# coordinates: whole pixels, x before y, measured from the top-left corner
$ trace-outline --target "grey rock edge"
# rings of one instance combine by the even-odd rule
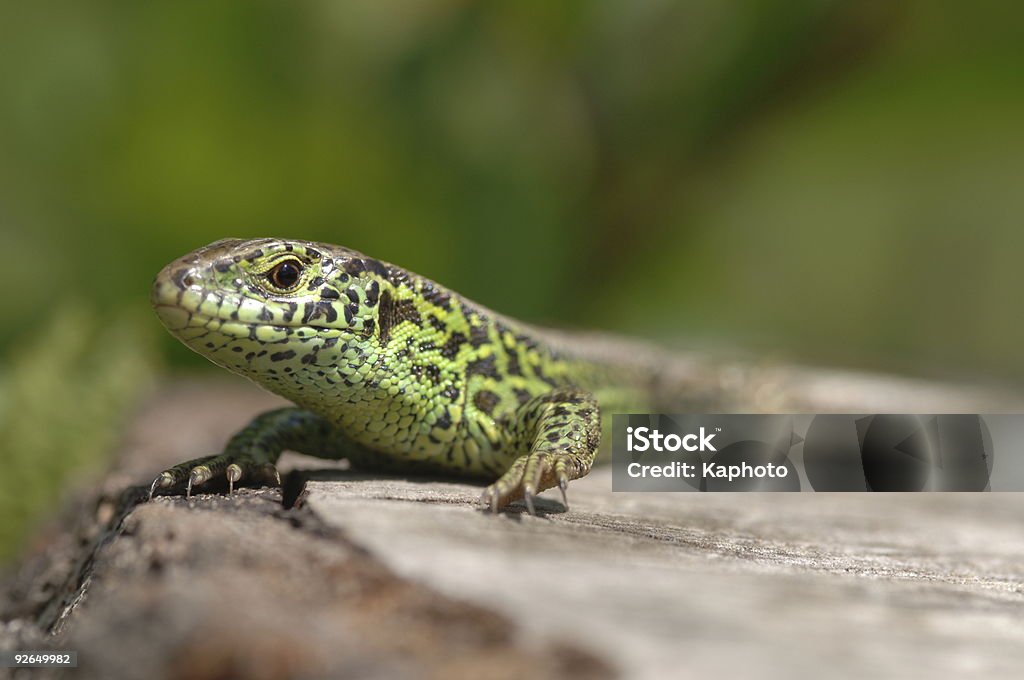
[[[551,492],[542,497],[537,518],[514,509],[496,518],[479,510],[479,486],[445,481],[367,477],[312,459],[290,456],[281,466],[311,469],[297,507],[285,510],[276,489],[244,490],[233,497],[162,498],[141,505],[142,484],[164,465],[215,450],[254,413],[281,403],[243,384],[190,382],[169,387],[143,408],[126,438],[117,471],[86,491],[37,539],[28,557],[0,586],[0,649],[48,646],[79,651],[79,678],[578,677],[888,677],[969,675],[1014,678],[1024,675],[1024,494],[611,494],[607,468],[571,484],[569,513]],[[853,379],[839,381],[818,410],[986,411],[975,395]],[[873,409],[880,385],[892,405]],[[63,677],[34,670],[23,677]]]

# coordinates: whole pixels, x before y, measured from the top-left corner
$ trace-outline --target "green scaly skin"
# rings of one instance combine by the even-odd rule
[[[459,475],[492,482],[481,497],[494,511],[522,498],[532,514],[535,494],[558,485],[564,498],[567,483],[590,472],[602,438],[602,414],[654,410],[659,367],[639,351],[608,350],[592,339],[543,331],[499,315],[419,275],[343,247],[320,243],[269,238],[219,241],[175,261],[162,270],[154,284],[151,299],[162,322],[173,335],[199,354],[293,402],[297,406],[262,414],[231,440],[223,453],[182,463],[158,475],[151,491],[186,492],[226,479],[229,486],[280,482],[274,465],[283,450],[348,461],[358,469]]]

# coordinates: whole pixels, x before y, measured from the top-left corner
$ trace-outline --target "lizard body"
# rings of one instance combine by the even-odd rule
[[[279,481],[274,463],[284,449],[331,459],[347,458],[357,468],[461,475],[491,481],[482,498],[494,511],[522,497],[532,513],[534,494],[559,485],[564,499],[567,482],[586,475],[593,463],[611,413],[655,410],[659,405],[660,366],[656,354],[640,345],[603,348],[599,340],[537,329],[491,311],[426,278],[343,247],[314,242],[268,239],[218,241],[172,262],[158,274],[152,292],[153,307],[168,330],[190,348],[214,362],[295,403],[296,407],[263,413],[231,440],[223,453],[182,463],[158,475],[151,490],[192,490],[219,476],[234,484]]]

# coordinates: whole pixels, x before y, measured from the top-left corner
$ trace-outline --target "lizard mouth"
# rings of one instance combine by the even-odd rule
[[[164,304],[156,304],[153,306],[157,315],[165,327],[170,331],[174,331],[181,330],[188,327],[193,316],[189,311],[182,307],[174,305]]]
[[[199,311],[193,311],[181,305],[162,303],[157,303],[152,306],[166,329],[176,335],[180,335],[194,331],[199,335],[210,333],[216,333],[238,339],[247,339],[271,343],[279,343],[293,337],[302,340],[324,334],[340,335],[340,329],[305,323],[276,323],[240,320],[235,318],[203,314]]]

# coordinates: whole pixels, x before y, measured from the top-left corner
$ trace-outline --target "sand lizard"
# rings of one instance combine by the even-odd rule
[[[536,493],[558,486],[565,502],[567,482],[588,474],[602,441],[602,413],[606,430],[612,412],[640,412],[656,408],[660,368],[646,348],[616,345],[610,349],[594,338],[541,330],[493,312],[424,277],[344,247],[307,241],[268,238],[249,240],[221,240],[174,261],[158,274],[152,290],[152,303],[163,324],[179,340],[214,363],[250,379],[297,405],[261,414],[231,439],[222,454],[192,460],[164,471],[152,483],[151,491],[191,493],[196,488],[280,482],[274,463],[287,449],[328,459],[347,459],[358,469],[469,476],[490,482],[481,498],[493,511],[522,498],[532,514]]]

